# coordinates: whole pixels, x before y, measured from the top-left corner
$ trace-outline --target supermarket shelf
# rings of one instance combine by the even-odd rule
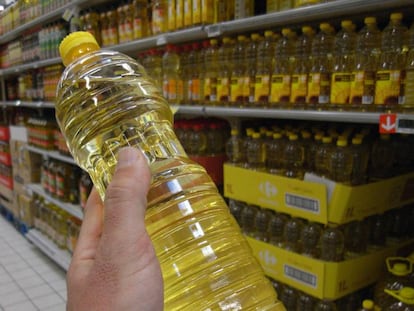
[[[11,68],[0,69],[0,76],[6,76],[15,75],[28,70],[33,69],[41,68],[47,66],[53,65],[61,63],[61,58],[59,57],[54,57],[56,58],[52,58],[44,60],[36,61],[10,67]]]
[[[368,13],[377,12],[381,10],[396,9],[407,7],[413,8],[413,4],[412,0],[394,0],[390,1],[376,0],[338,0],[330,2],[278,12],[225,22],[206,26],[206,31],[209,37],[233,34],[239,32],[247,32],[272,28],[275,27],[285,27],[289,25],[299,24],[304,22],[309,23],[322,20],[326,20],[327,16],[332,20],[339,17],[357,15]]]
[[[23,101],[17,100],[15,101],[3,101],[0,103],[2,106],[13,107],[18,107],[37,108],[54,108],[55,106],[56,105],[52,102],[40,101]]]
[[[291,119],[301,120],[322,121],[350,122],[359,123],[368,123],[375,124],[379,123],[380,112],[373,112],[331,111],[309,110],[277,109],[257,108],[251,108],[247,107],[241,108],[224,107],[202,106],[186,106],[174,106],[173,109],[177,109],[177,114],[200,115],[216,117],[225,117],[268,118]]]
[[[68,270],[71,259],[71,255],[66,251],[58,248],[56,244],[52,241],[45,235],[36,229],[30,229],[25,236],[30,241],[36,246],[45,254],[56,263],[66,271]]]
[[[77,165],[73,158],[69,157],[70,156],[65,156],[61,154],[57,151],[52,151],[46,150],[29,145],[28,144],[25,148],[30,151],[43,155],[44,157],[48,157],[56,159],[70,164]]]
[[[1,36],[0,37],[0,44],[2,44],[12,40],[16,38],[24,32],[28,30],[32,29],[37,26],[45,24],[58,19],[62,17],[66,10],[70,10],[73,8],[77,8],[81,9],[89,7],[103,3],[108,2],[108,0],[75,0],[65,5],[50,12],[40,16],[24,24],[17,27],[11,31]]]
[[[75,205],[62,202],[61,201],[54,198],[45,192],[43,188],[42,188],[40,184],[27,184],[26,187],[29,190],[43,197],[52,203],[56,205],[70,214],[80,219],[84,218],[83,217],[83,213],[80,206],[79,205]]]

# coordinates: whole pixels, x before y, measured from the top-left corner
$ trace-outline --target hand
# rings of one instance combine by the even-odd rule
[[[147,203],[146,198],[150,182],[150,172],[145,159],[141,152],[134,148],[128,147],[120,150],[118,157],[118,164],[111,183],[107,189],[105,203],[102,202],[96,190],[92,190],[85,208],[85,215],[77,243],[67,276],[68,299],[67,306],[67,311],[100,310],[120,311],[127,310],[154,311],[163,309],[163,284],[160,266],[151,241],[146,231],[144,220]]]

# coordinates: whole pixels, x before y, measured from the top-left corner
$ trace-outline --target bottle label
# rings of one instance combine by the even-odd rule
[[[230,95],[230,101],[233,102],[239,102],[243,101],[244,97],[244,91],[245,77],[234,77],[236,78],[231,78]]]
[[[192,1],[185,0],[184,3],[184,26],[191,26],[193,22],[192,21]]]
[[[375,100],[375,105],[397,105],[399,100],[401,85],[401,70],[385,70],[383,71],[378,71],[376,75]]]
[[[217,86],[217,82],[215,78],[205,78],[204,83],[204,96],[205,100],[209,101],[213,101],[217,100],[217,95],[216,90]]]
[[[214,23],[214,4],[213,0],[201,0],[201,16],[202,21],[200,22],[209,24]]]
[[[375,91],[375,73],[371,71],[359,71],[351,73],[353,77],[351,82],[350,99],[351,104],[361,104],[368,105],[373,104],[374,97]]]
[[[292,75],[291,88],[291,94],[290,101],[293,103],[304,103],[306,100],[308,84],[308,75],[306,74],[294,74],[296,75]]]
[[[254,98],[254,102],[267,102],[269,97],[270,89],[270,80],[269,75],[257,75],[255,79]]]
[[[270,94],[270,101],[275,103],[284,102],[289,102],[290,98],[290,93],[291,75],[274,75],[273,77],[272,75],[272,80]]]
[[[165,26],[164,20],[165,22],[165,14],[163,9],[161,8],[154,8],[152,12],[152,29],[155,35],[156,34],[161,33],[166,31],[165,27],[164,24]]]
[[[414,70],[407,70],[406,73],[406,77],[405,86],[406,90],[405,99],[404,105],[407,106],[413,107],[414,105]]]
[[[200,80],[198,79],[191,79],[190,82],[189,86],[190,92],[190,97],[188,97],[192,100],[200,100]]]
[[[328,73],[321,73],[320,76],[320,85],[319,104],[328,104],[329,102],[331,90],[331,83],[330,74]]]
[[[143,26],[142,28],[143,23],[141,18],[136,18],[135,17],[133,26],[134,32],[134,39],[138,39],[143,37]]]
[[[349,102],[351,82],[351,77],[352,77],[351,73],[341,72],[340,72],[332,74],[331,87],[330,102],[333,104],[348,104]]]
[[[168,1],[168,16],[167,20],[168,24],[168,30],[175,30],[176,28],[176,1],[174,0],[172,1]]]
[[[311,73],[310,75],[309,73],[308,88],[308,93],[307,102],[311,104],[317,104],[319,101],[320,90],[320,86],[321,74],[319,73]]]
[[[202,22],[201,5],[201,0],[192,0],[192,23],[195,24],[199,24]]]
[[[225,77],[223,77],[217,79],[217,97],[220,102],[228,102],[229,98],[230,91],[229,89],[230,85],[229,82],[229,78]]]
[[[125,23],[124,26],[124,39],[126,42],[131,41],[132,41],[133,37],[133,21],[128,19]]]

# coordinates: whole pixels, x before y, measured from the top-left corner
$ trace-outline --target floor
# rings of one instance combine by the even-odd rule
[[[64,311],[66,307],[66,294],[65,271],[49,259],[27,240],[6,220],[0,215],[0,311],[30,311],[34,310],[49,311]]]

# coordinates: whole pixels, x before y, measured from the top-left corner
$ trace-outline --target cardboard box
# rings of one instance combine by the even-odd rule
[[[10,131],[8,126],[0,126],[0,140],[3,141],[9,141],[10,137]]]
[[[11,125],[10,127],[9,125],[10,139],[10,140],[14,140],[28,143],[28,135],[27,128],[23,126],[15,126]]]
[[[224,164],[224,196],[237,200],[282,212],[298,217],[325,224],[330,223],[343,224],[355,220],[359,220],[371,215],[381,213],[387,210],[414,202],[414,173],[411,173],[381,181],[364,185],[352,187],[315,177],[310,175],[307,180],[299,180],[246,169],[228,164]]]
[[[34,206],[33,202],[32,197],[25,194],[21,194],[19,195],[18,196],[18,207],[19,205],[18,211],[19,219],[29,227],[33,226],[34,222]]]
[[[22,141],[14,140],[10,140],[10,149],[12,156],[13,174],[14,180],[19,180],[23,183],[36,183],[40,181],[40,177],[42,161],[43,157],[39,154],[31,152],[24,147],[28,144]]]
[[[300,255],[252,238],[246,237],[253,251],[254,255],[258,260],[262,266],[266,275],[274,279],[291,286],[317,298],[322,299],[337,299],[342,297],[376,282],[384,270],[385,263],[385,259],[396,254],[399,248],[414,243],[414,241],[407,241],[401,245],[386,248],[366,255],[340,262],[327,262]]]

